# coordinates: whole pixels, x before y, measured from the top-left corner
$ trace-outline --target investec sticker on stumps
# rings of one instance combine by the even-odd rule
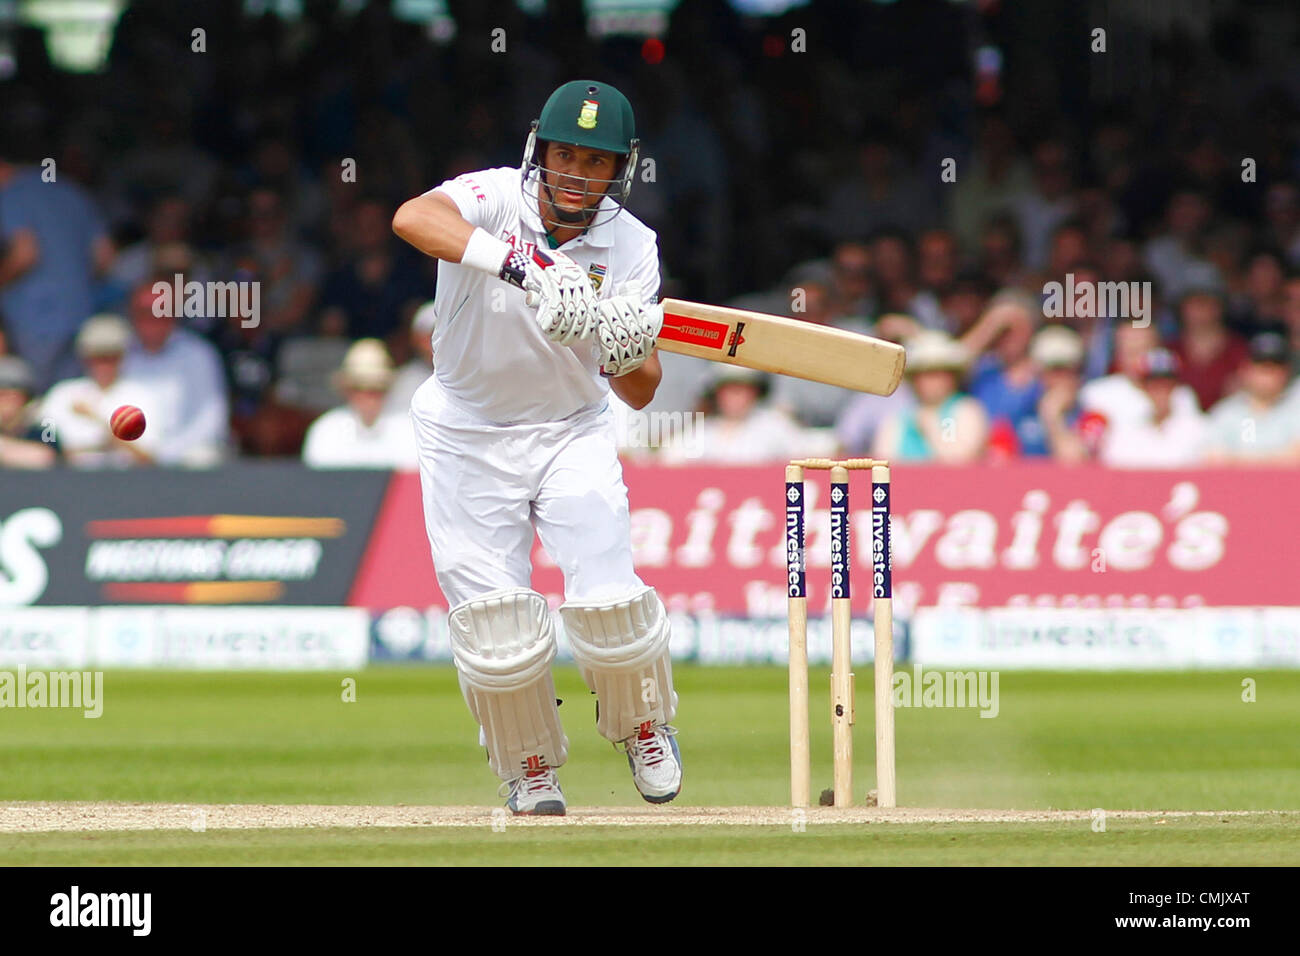
[[[831,598],[850,598],[850,578],[849,487],[847,483],[832,483],[830,512],[831,524]]]
[[[795,598],[806,597],[806,570],[804,548],[804,487],[802,482],[786,482],[786,523],[785,528],[788,583],[788,597]]]
[[[873,482],[872,489],[872,552],[873,574],[873,596],[877,598],[892,598],[892,566],[890,540],[890,484]]]

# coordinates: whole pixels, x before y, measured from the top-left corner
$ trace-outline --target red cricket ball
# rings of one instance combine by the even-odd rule
[[[137,439],[143,434],[146,425],[144,413],[138,407],[131,405],[123,405],[114,411],[110,420],[110,426],[115,436],[122,440],[133,441]]]

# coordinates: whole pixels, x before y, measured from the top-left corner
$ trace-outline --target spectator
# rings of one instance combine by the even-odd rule
[[[417,310],[411,322],[411,358],[399,368],[386,400],[386,408],[390,411],[408,412],[414,392],[433,374],[433,350],[432,339],[436,322],[435,303],[431,300]]]
[[[889,140],[876,136],[859,148],[857,173],[832,184],[823,217],[827,231],[835,239],[846,239],[884,229],[919,229],[930,225],[934,214],[933,190],[926,187],[906,166]]]
[[[246,241],[235,250],[229,269],[231,277],[239,281],[260,281],[261,321],[269,332],[282,336],[302,332],[324,270],[318,253],[293,235],[282,195],[271,188],[253,189],[248,198]]]
[[[1024,241],[1024,263],[1029,269],[1040,270],[1047,267],[1051,237],[1056,227],[1075,212],[1076,204],[1072,193],[1073,179],[1070,163],[1070,153],[1063,142],[1052,137],[1039,143],[1032,151],[1032,186],[1021,191],[1013,198],[1013,207],[1018,220],[1019,232]]]
[[[192,331],[177,327],[177,321],[152,289],[140,286],[133,294],[128,305],[133,333],[122,368],[124,377],[144,383],[153,391],[160,406],[165,410],[156,452],[159,464],[206,468],[218,463],[225,454],[229,428],[228,400],[221,357],[216,348]]]
[[[901,313],[913,316],[926,328],[939,329],[943,324],[943,316],[937,295],[919,286],[916,277],[912,244],[906,233],[887,229],[877,234],[871,242],[871,253],[878,285],[880,308],[888,312]]]
[[[42,469],[51,467],[57,461],[57,445],[55,441],[43,441],[45,429],[32,418],[30,402],[34,380],[30,366],[22,359],[15,356],[0,356],[0,467],[18,469]]]
[[[1138,380],[1150,406],[1150,414],[1144,419],[1127,418],[1108,427],[1101,446],[1101,461],[1108,466],[1124,468],[1179,468],[1197,464],[1202,457],[1206,430],[1204,417],[1196,406],[1175,402],[1175,393],[1180,387],[1178,361],[1171,351],[1156,347],[1144,353],[1138,365]]]
[[[874,315],[876,311],[876,299],[872,276],[872,263],[870,250],[866,243],[856,241],[847,241],[838,244],[833,250],[831,280],[836,309],[841,315],[862,317]]]
[[[968,168],[953,187],[952,210],[953,228],[965,248],[974,249],[981,225],[994,215],[1004,213],[1010,208],[1016,196],[1030,189],[1030,176],[1028,166],[1017,152],[1013,133],[1002,115],[991,113],[984,116],[980,125],[977,147],[971,161],[965,164]]]
[[[1154,324],[1140,326],[1129,323],[1119,323],[1114,328],[1115,373],[1087,382],[1080,393],[1084,410],[1100,415],[1108,427],[1150,422],[1154,409],[1144,382],[1145,355],[1160,346],[1160,340]],[[1199,407],[1194,392],[1184,384],[1174,387],[1172,399],[1175,410],[1181,414],[1197,411]]]
[[[944,319],[943,328],[960,339],[973,327],[986,308],[992,291],[983,275],[977,271],[967,270],[958,274],[941,299],[940,303]]]
[[[1166,206],[1164,230],[1146,242],[1143,252],[1145,264],[1160,283],[1165,295],[1172,300],[1180,298],[1187,289],[1195,285],[1220,286],[1223,279],[1202,254],[1203,233],[1210,220],[1211,208],[1204,193],[1192,187],[1174,192]]]
[[[941,299],[951,288],[957,276],[958,253],[956,240],[950,231],[932,228],[920,236],[917,243],[917,272],[920,286],[934,295],[936,299]]]
[[[1225,320],[1223,300],[1213,291],[1197,290],[1187,294],[1180,303],[1178,309],[1179,334],[1173,348],[1183,371],[1183,379],[1195,393],[1201,410],[1208,410],[1231,390],[1234,376],[1247,356],[1245,343],[1228,331]]]
[[[1111,325],[1105,320],[1113,317],[1100,315],[1104,304],[1097,302],[1100,296],[1086,297],[1077,297],[1067,315],[1052,318],[1079,334],[1085,349],[1084,364],[1081,371],[1086,381],[1106,374],[1111,362],[1112,343],[1111,338]],[[1101,270],[1090,262],[1080,262],[1074,268],[1075,288],[1098,288],[1102,278]]]
[[[1011,215],[999,215],[993,217],[985,223],[980,235],[979,257],[981,270],[996,288],[1008,288],[1020,286],[1029,281],[1029,277],[1022,260],[1022,240],[1016,220]]]
[[[388,205],[376,199],[367,199],[358,204],[354,214],[353,227],[354,251],[349,259],[326,278],[321,297],[322,329],[327,335],[341,332],[354,339],[368,337],[389,340],[389,348],[406,352],[406,342],[395,341],[417,307],[432,296],[432,286],[405,248],[397,248],[391,228],[392,212]]]
[[[830,452],[826,440],[818,441],[781,409],[765,403],[769,380],[761,373],[737,366],[720,366],[716,373],[709,400],[710,410],[693,434],[685,433],[672,436],[660,449],[664,462],[669,464],[702,463],[735,465],[773,462],[790,458],[790,448],[817,447],[819,452]]]
[[[915,397],[906,377],[892,395],[883,397],[864,393],[856,393],[835,422],[835,431],[838,443],[844,453],[853,456],[868,456],[881,424],[890,418],[903,415],[915,405]],[[892,341],[903,341],[920,331],[919,325],[908,316],[886,315],[880,318],[874,331],[877,336]]]
[[[86,376],[57,383],[45,396],[41,417],[52,425],[68,464],[83,468],[118,467],[152,464],[165,431],[163,408],[148,385],[122,377],[121,371],[130,336],[129,325],[120,317],[106,314],[93,317],[84,324],[75,341],[76,350],[86,370]],[[119,440],[112,433],[109,423],[114,410],[125,404],[135,405],[145,413],[146,429],[139,439],[130,442]]]
[[[239,314],[230,314],[213,330],[212,339],[222,359],[226,386],[229,399],[231,431],[241,453],[270,456],[299,455],[306,429],[320,411],[310,412],[279,400],[275,387],[281,373],[281,357],[285,350],[287,336],[277,330],[275,323],[264,319],[249,321]],[[337,359],[327,367],[337,365]]]
[[[1052,460],[1064,464],[1076,464],[1088,458],[1095,438],[1090,434],[1089,421],[1084,415],[1079,403],[1079,394],[1082,381],[1081,372],[1085,354],[1082,340],[1076,332],[1063,326],[1049,326],[1037,331],[1030,345],[1030,358],[1041,371],[1041,388],[1034,418],[1023,421],[1018,431],[1021,453],[1029,457],[1049,456]]]
[[[1070,219],[1058,225],[1052,233],[1048,263],[1043,277],[1045,281],[1064,281],[1067,274],[1074,272],[1076,268],[1089,260],[1089,240],[1087,232],[1080,219]]]
[[[1213,464],[1300,464],[1300,391],[1286,389],[1290,373],[1291,349],[1285,337],[1278,332],[1265,332],[1254,336],[1249,343],[1247,359],[1240,373],[1241,389],[1217,404],[1210,414],[1207,462]]]
[[[877,432],[872,457],[895,461],[930,461],[946,464],[966,464],[976,462],[984,453],[988,438],[987,416],[979,402],[959,390],[960,378],[968,363],[968,353],[961,344],[943,332],[924,330],[907,342],[907,376],[916,400],[914,407],[886,420]]]
[[[124,303],[131,291],[148,280],[160,275],[169,282],[172,277],[166,268],[169,256],[164,251],[179,244],[189,249],[192,212],[188,203],[179,195],[164,195],[155,201],[148,214],[145,237],[120,251],[108,272],[107,280],[111,287],[106,297],[115,304]],[[180,270],[186,273],[186,279],[203,282],[211,278],[209,271],[197,262],[197,258],[190,249],[190,268]]]
[[[385,400],[394,378],[391,360],[382,343],[374,339],[362,339],[350,348],[336,377],[336,386],[345,399],[345,404],[323,414],[308,428],[302,452],[303,461],[310,467],[322,469],[371,468],[386,469],[413,469],[418,465],[414,433],[409,411],[385,412]]]
[[[1271,183],[1266,194],[1265,211],[1269,229],[1268,239],[1275,247],[1284,251],[1289,265],[1293,267],[1300,267],[1300,188],[1295,181],[1285,180]]]
[[[1107,281],[1139,281],[1147,277],[1139,245],[1135,240],[1125,237],[1113,237],[1102,243],[1100,267]]]
[[[10,348],[28,362],[38,393],[60,378],[76,375],[79,371],[71,344],[78,328],[93,310],[95,276],[107,270],[113,258],[113,247],[92,201],[81,187],[63,178],[44,182],[41,167],[15,165],[6,143],[0,142],[0,307],[6,318]]]
[[[1300,271],[1289,276],[1284,288],[1283,313],[1283,327],[1288,337],[1292,359],[1292,372],[1300,375]]]
[[[1232,322],[1243,334],[1252,335],[1282,321],[1284,310],[1284,295],[1285,273],[1282,254],[1272,248],[1259,248],[1252,253],[1247,262],[1240,293],[1236,296]]]
[[[148,107],[149,113],[142,121],[134,116],[132,126],[141,135],[135,146],[110,161],[106,174],[105,193],[112,220],[116,223],[129,218],[131,209],[146,206],[153,197],[163,193],[180,195],[194,208],[199,208],[211,194],[221,169],[209,152],[200,149],[194,141],[188,98],[179,90],[173,88],[170,99],[165,92]]]
[[[1036,446],[1041,445],[1041,436],[1037,435],[1037,406],[1043,390],[1038,378],[1039,368],[1029,355],[1030,340],[1034,333],[1037,309],[1029,296],[1018,292],[1005,292],[995,297],[989,308],[976,324],[960,341],[969,355],[978,355],[971,375],[970,394],[982,404],[991,421],[991,446],[1010,456],[1018,453],[1026,437]],[[1029,436],[1021,436],[1022,429],[1029,429]]]

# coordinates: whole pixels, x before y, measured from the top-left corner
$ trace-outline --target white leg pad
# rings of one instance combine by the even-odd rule
[[[566,761],[568,741],[561,727],[550,665],[557,652],[553,618],[543,596],[524,587],[494,591],[454,607],[449,614],[450,644],[466,703],[482,728],[481,738],[493,770],[503,781],[513,779],[540,763],[556,769]]]
[[[613,742],[632,736],[647,719],[666,724],[676,715],[677,697],[673,688],[669,650],[670,626],[664,606],[653,588],[647,588],[607,602],[593,603],[567,602],[559,610],[573,654],[585,683],[597,696],[597,727],[600,734]]]

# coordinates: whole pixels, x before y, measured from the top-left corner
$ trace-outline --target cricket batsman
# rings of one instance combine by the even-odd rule
[[[565,577],[565,600],[559,611],[582,677],[596,697],[597,731],[626,752],[635,786],[649,803],[668,803],[681,789],[667,617],[660,597],[637,576],[632,563],[628,497],[617,455],[609,391],[639,410],[652,399],[662,374],[653,346],[661,325],[657,237],[624,208],[637,167],[638,145],[630,102],[609,84],[579,79],[555,89],[531,128],[520,168],[499,167],[461,175],[401,205],[392,222],[396,234],[438,262],[433,374],[412,398],[426,526],[438,581],[450,604],[451,646],[463,695],[480,728],[480,739],[512,813],[563,815],[567,806],[556,775],[568,755],[550,665],[556,654],[554,624],[545,598],[530,588],[533,529]]]

